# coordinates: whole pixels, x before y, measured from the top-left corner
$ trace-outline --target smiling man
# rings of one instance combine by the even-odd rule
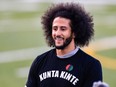
[[[80,47],[83,47],[88,45],[91,39],[94,34],[93,24],[93,20],[89,13],[87,13],[81,5],[76,3],[58,3],[60,4],[55,4],[50,7],[45,13],[42,17],[42,22],[44,32],[46,39],[47,42],[50,47],[54,47],[54,48],[38,56],[34,61],[30,69],[28,79],[26,85],[26,87],[92,87],[93,83],[97,81],[102,81],[102,70],[100,62],[98,60],[82,51]]]
[[[71,30],[70,24],[71,22],[69,19],[61,17],[56,17],[53,22],[52,29],[52,37],[53,37],[56,49],[60,49],[56,51],[64,51],[62,52],[60,53],[62,54],[66,54],[64,53],[63,52],[67,51],[66,53],[68,53],[68,51],[70,52],[72,50],[71,49],[74,50],[75,48],[74,38],[74,34]],[[66,48],[71,50],[66,50],[65,51]],[[70,46],[71,48],[69,48]]]

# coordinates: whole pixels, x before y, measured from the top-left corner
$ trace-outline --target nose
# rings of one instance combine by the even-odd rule
[[[56,36],[57,36],[61,35],[61,31],[59,27],[55,32],[54,32]]]

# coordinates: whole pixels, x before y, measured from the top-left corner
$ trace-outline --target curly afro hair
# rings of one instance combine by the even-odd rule
[[[75,43],[76,45],[81,47],[86,46],[87,46],[92,38],[93,34],[94,36],[94,31],[93,27],[94,23],[93,22],[93,18],[90,14],[86,12],[84,8],[78,3],[61,3],[57,4],[54,4],[46,11],[42,17],[42,21],[41,22],[43,26],[44,34],[47,42],[50,47],[53,46],[54,48],[54,41],[52,37],[52,23],[54,19],[54,18],[59,17],[61,17],[66,18],[71,20],[71,26],[70,24],[72,31],[73,33],[74,31],[75,37]]]

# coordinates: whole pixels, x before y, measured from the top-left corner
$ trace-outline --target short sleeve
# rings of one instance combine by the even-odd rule
[[[84,86],[82,87],[92,87],[93,83],[97,81],[102,81],[102,72],[101,63],[97,60],[96,59],[93,61],[90,62],[92,63],[89,63],[86,76],[85,75],[85,79]]]
[[[36,69],[37,71],[36,66],[37,68],[36,61],[38,60],[35,60],[32,64],[30,68],[28,77],[26,85],[26,87],[37,87],[37,79],[36,74],[37,76]]]
[[[46,60],[47,59],[47,55],[49,51],[37,57],[33,62],[30,68],[30,69],[27,81],[26,86],[27,87],[39,87],[40,82],[39,84],[38,74],[40,70],[40,69]]]

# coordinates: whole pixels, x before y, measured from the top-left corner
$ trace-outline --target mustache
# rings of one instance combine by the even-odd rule
[[[64,39],[64,38],[60,36],[56,36],[55,39],[58,38],[60,38]]]

